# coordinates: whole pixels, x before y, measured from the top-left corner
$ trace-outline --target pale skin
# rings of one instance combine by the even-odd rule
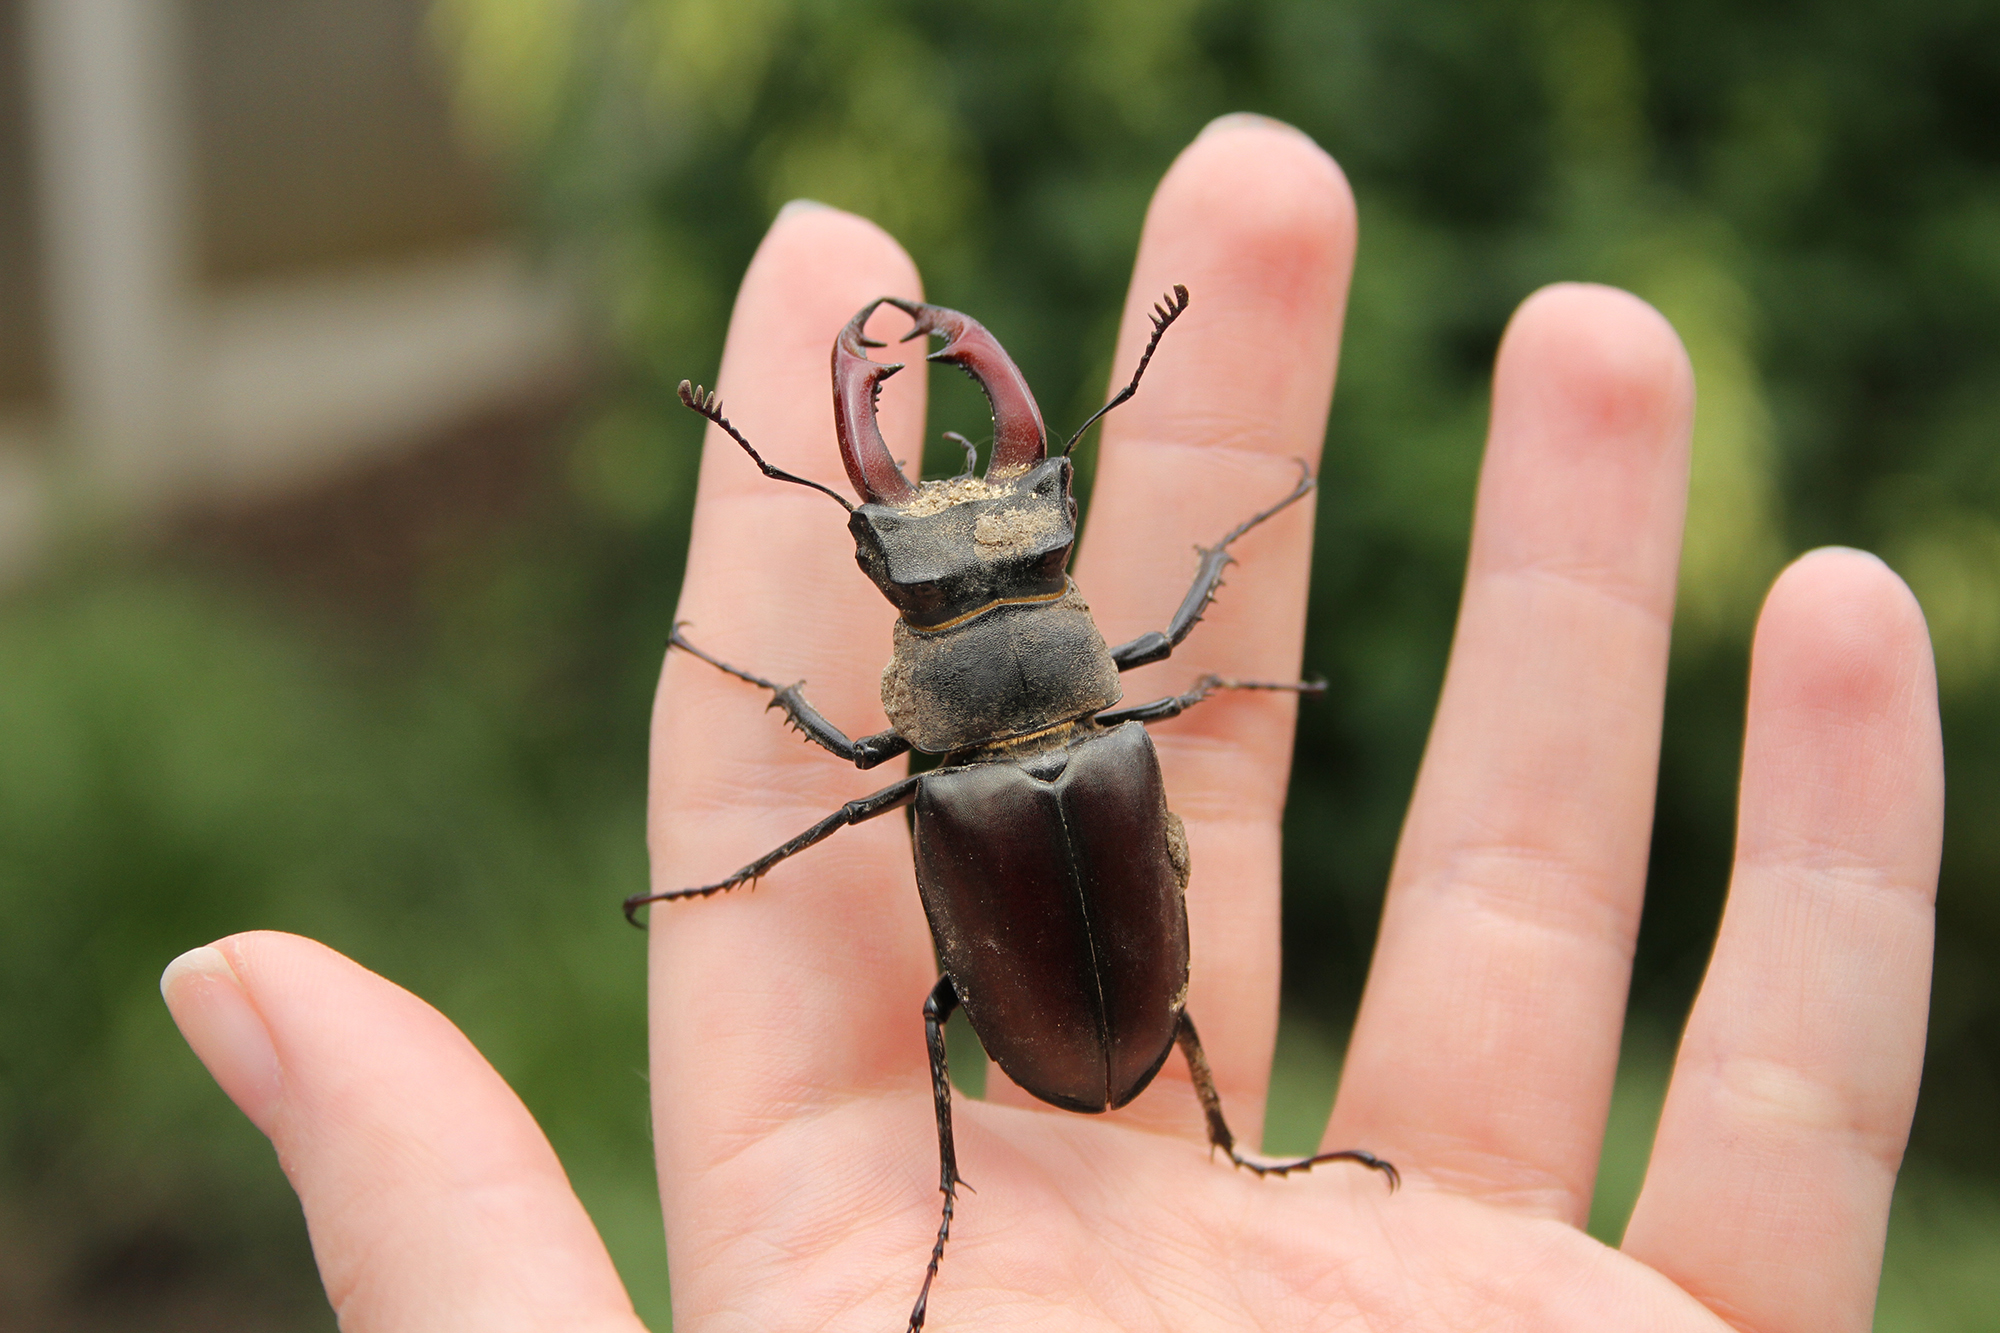
[[[987,1102],[956,1101],[959,1161],[970,1182],[930,1308],[933,1330],[1725,1330],[1826,1333],[1869,1328],[1892,1187],[1914,1103],[1925,1029],[1943,783],[1932,668],[1921,612],[1889,569],[1857,551],[1813,552],[1780,575],[1756,625],[1735,869],[1717,948],[1682,1044],[1644,1190],[1619,1250],[1583,1234],[1613,1079],[1646,864],[1693,400],[1689,365],[1670,326],[1637,298],[1606,288],[1562,285],[1529,298],[1502,340],[1465,594],[1445,687],[1401,843],[1326,1147],[1364,1146],[1398,1164],[1403,1190],[1348,1164],[1262,1181],[1211,1157],[1179,1059],[1125,1112],[1090,1118],[1039,1105],[994,1073]],[[920,1006],[936,976],[900,818],[845,829],[748,890],[653,911],[652,1089],[677,1328],[901,1330],[938,1220],[936,1155]],[[615,1272],[539,1129],[459,1031],[418,999],[309,940],[247,933],[177,959],[163,985],[177,1022],[228,1094],[272,1140],[302,1200],[328,1293],[347,1331],[638,1329]],[[1196,140],[1167,174],[1145,223],[1113,375],[1130,373],[1153,300],[1178,281],[1195,296],[1132,403],[1110,417],[1077,579],[1112,643],[1163,625],[1192,573],[1191,551],[1289,488],[1296,456],[1315,460],[1328,411],[1355,235],[1354,203],[1336,165],[1295,131],[1238,117]],[[809,692],[853,736],[876,730],[892,610],[855,567],[837,506],[809,490],[768,480],[711,430],[680,616],[709,651]],[[1193,1013],[1239,1135],[1259,1126],[1278,1013],[1278,834],[1296,700],[1223,695],[1153,730],[1192,847]],[[666,660],[654,718],[650,834],[656,890],[710,882],[901,771],[854,772],[780,727],[756,690],[678,652]],[[745,276],[718,379],[728,413],[776,466],[837,484],[827,353],[839,325],[876,295],[921,296],[914,266],[878,228],[832,209],[781,216]],[[1128,702],[1179,691],[1201,673],[1279,680],[1299,673],[1312,513],[1302,505],[1246,536],[1220,602],[1172,660],[1127,674]],[[924,379],[910,371],[885,387],[881,419],[898,458],[920,455]]]

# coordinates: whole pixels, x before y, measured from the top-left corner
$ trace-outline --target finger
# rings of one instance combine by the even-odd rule
[[[1644,302],[1608,288],[1571,285],[1545,289],[1523,304],[1502,340],[1465,589],[1447,678],[1398,854],[1329,1141],[1362,1143],[1436,1182],[1580,1224],[1587,1213],[1612,1084],[1648,852],[1669,628],[1684,503],[1692,391],[1688,362],[1670,326]]]
[[[1753,657],[1736,864],[1719,940],[1677,1060],[1646,1180],[1624,1248],[1666,1274],[1739,1328],[1765,1333],[1829,1333],[1870,1328],[1892,1189],[1916,1100],[1926,1021],[1944,785],[1934,675],[1922,615],[1904,585],[1878,561],[1857,551],[1829,550],[1807,555],[1777,581],[1760,620]]]
[[[1114,365],[1121,386],[1151,336],[1151,306],[1175,283],[1189,288],[1191,307],[1166,334],[1135,399],[1108,417],[1078,581],[1112,644],[1164,627],[1196,574],[1195,551],[1287,494],[1299,479],[1297,459],[1316,465],[1330,401],[1355,236],[1352,194],[1334,162],[1298,130],[1256,117],[1224,117],[1186,149],[1161,183],[1147,216]],[[1192,861],[1189,908],[1193,953],[1190,1011],[1198,1022],[1230,1117],[1246,1140],[1256,1142],[1276,1025],[1279,946],[1279,832],[1297,703],[1289,693],[1220,694],[1155,731],[1172,808],[1186,821]],[[1310,497],[1240,539],[1225,590],[1192,636],[1167,662],[1126,674],[1125,697],[1133,703],[1179,691],[1207,670],[1248,679],[1298,678],[1312,525]],[[1144,1098],[1136,1112],[1199,1133],[1200,1115],[1184,1086],[1173,1096]],[[1165,1071],[1169,1081],[1186,1079],[1177,1059]]]
[[[926,1087],[921,1005],[936,976],[902,817],[894,815],[847,829],[780,865],[753,888],[652,909],[651,1031],[658,1145],[670,1217],[701,1169],[772,1126],[892,1077]],[[812,489],[764,478],[731,440],[709,430],[680,615],[703,650],[778,682],[806,681],[809,698],[853,736],[884,728],[877,683],[890,651],[891,607],[857,569],[840,506]],[[765,709],[768,695],[679,651],[667,657],[653,720],[649,834],[656,891],[716,882],[853,799],[895,781],[900,763],[862,773],[802,740]],[[774,466],[845,488],[834,431],[829,359],[836,334],[855,311],[879,295],[920,296],[911,261],[878,227],[823,207],[781,215],[750,265],[733,314],[719,378],[726,413]],[[923,362],[885,386],[881,422],[894,455],[917,459],[923,415]],[[893,339],[889,310],[875,336]]]
[[[302,1203],[323,1282],[342,1329],[354,1333],[413,1333],[445,1327],[505,1330],[579,1329],[636,1333],[641,1329],[609,1258],[542,1133],[512,1091],[451,1023],[419,999],[313,941],[259,931],[233,936],[177,958],[162,978],[162,990],[177,1025],[218,1082],[272,1143]]]

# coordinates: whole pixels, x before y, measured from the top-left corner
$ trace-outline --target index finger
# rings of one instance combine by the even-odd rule
[[[882,820],[850,829],[774,869],[760,882],[711,899],[655,906],[651,918],[651,1043],[661,1181],[670,1212],[730,1145],[766,1130],[774,1114],[800,1115],[907,1066],[919,1080],[925,1059],[920,1007],[935,975],[901,820]],[[855,567],[839,505],[813,489],[767,479],[719,429],[708,431],[680,616],[691,640],[716,657],[786,685],[804,679],[817,707],[854,736],[883,727],[877,686],[894,612]],[[767,694],[680,651],[667,658],[653,718],[649,834],[656,892],[717,881],[852,800],[897,778],[896,764],[863,774],[799,738],[766,710]],[[828,354],[843,323],[877,295],[920,296],[916,270],[901,249],[874,225],[828,208],[782,213],[749,266],[732,318],[718,383],[728,416],[773,465],[812,479],[841,480],[831,404]],[[916,371],[885,386],[881,425],[893,451],[914,458],[923,428],[924,376]]]

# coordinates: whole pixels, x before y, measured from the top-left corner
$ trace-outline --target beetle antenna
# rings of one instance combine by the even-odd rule
[[[961,446],[965,454],[965,469],[953,480],[974,476],[977,464],[977,447],[963,435],[954,431],[943,432],[943,438],[953,441]]]
[[[823,484],[792,474],[767,463],[750,443],[723,414],[717,394],[683,379],[678,387],[678,396],[683,404],[721,428],[735,440],[767,477],[811,487],[835,499],[850,514],[856,507],[839,494]]]
[[[1086,421],[1070,438],[1062,452],[1067,457],[1086,431],[1108,413],[1132,398],[1167,328],[1187,309],[1190,297],[1185,286],[1176,283],[1154,308],[1152,314],[1153,332],[1129,384]]]

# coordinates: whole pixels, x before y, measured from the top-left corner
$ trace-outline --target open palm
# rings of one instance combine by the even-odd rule
[[[1366,1148],[1397,1163],[1405,1188],[1346,1164],[1262,1180],[1213,1159],[1179,1059],[1130,1108],[1099,1118],[1054,1111],[994,1076],[987,1101],[956,1103],[958,1160],[969,1183],[930,1305],[931,1329],[1865,1329],[1921,1058],[1942,783],[1928,645],[1914,601],[1879,561],[1851,551],[1809,555],[1780,577],[1757,629],[1735,877],[1719,943],[1676,1067],[1647,1181],[1621,1251],[1582,1233],[1610,1096],[1647,855],[1694,389],[1673,331],[1634,297],[1562,286],[1524,304],[1502,345],[1464,602],[1443,698],[1392,877],[1381,936],[1325,1146]],[[903,1328],[940,1206],[921,1006],[937,975],[901,820],[848,828],[745,891],[654,909],[652,1043],[660,1176],[681,1329]],[[248,934],[187,955],[166,978],[176,1019],[230,1094],[275,1141],[305,1204],[324,1278],[346,1330],[636,1328],[610,1265],[533,1122],[467,1042],[416,999],[305,940]],[[1192,574],[1191,550],[1285,492],[1325,427],[1355,231],[1339,169],[1302,136],[1270,123],[1231,117],[1200,138],[1168,173],[1147,220],[1116,364],[1136,361],[1153,297],[1178,282],[1195,294],[1133,403],[1108,420],[1078,580],[1112,643],[1162,626]],[[1278,1006],[1278,828],[1296,704],[1288,695],[1223,696],[1154,729],[1172,804],[1189,830],[1193,1014],[1237,1131],[1260,1125]],[[822,495],[766,481],[720,432],[710,432],[681,614],[706,649],[779,681],[810,679],[815,703],[853,734],[876,729],[893,612],[854,567],[837,510]],[[757,690],[680,653],[667,660],[654,721],[651,834],[656,890],[710,882],[876,786],[779,727]],[[806,207],[780,217],[744,280],[719,380],[731,416],[779,468],[835,479],[826,357],[838,327],[875,295],[920,296],[917,274],[893,241],[852,215]],[[1128,703],[1179,691],[1201,673],[1284,680],[1299,670],[1311,514],[1299,505],[1243,538],[1227,592],[1173,659],[1127,675]],[[884,388],[882,425],[899,458],[921,454],[924,380],[908,373]]]

